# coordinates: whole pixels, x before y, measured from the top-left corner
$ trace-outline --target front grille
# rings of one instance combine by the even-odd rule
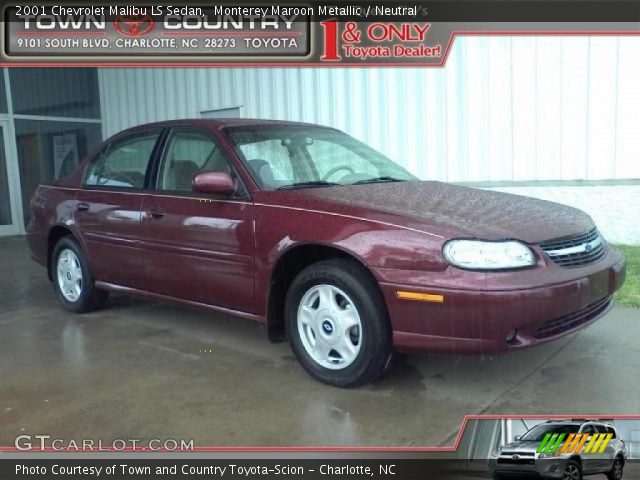
[[[579,267],[592,264],[603,258],[606,253],[606,243],[596,228],[587,233],[571,237],[547,241],[540,244],[540,246],[550,259],[555,263],[564,267]]]
[[[531,465],[535,464],[534,453],[535,452],[503,451],[497,461],[497,463],[503,464],[516,465]],[[515,456],[517,458],[512,458]]]
[[[611,297],[607,296],[595,303],[583,309],[561,317],[547,321],[534,332],[534,337],[538,339],[542,339],[555,336],[569,330],[576,328],[582,324],[586,323],[599,315],[607,309],[611,303]]]
[[[499,457],[497,461],[497,463],[501,464],[520,465],[534,465],[535,463],[535,459],[531,458],[521,458],[515,459],[507,457],[508,458]]]

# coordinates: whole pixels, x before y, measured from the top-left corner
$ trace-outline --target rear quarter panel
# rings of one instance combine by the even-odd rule
[[[82,242],[81,238],[75,228],[74,215],[76,204],[76,197],[77,189],[69,187],[50,185],[39,185],[30,202],[30,218],[26,230],[27,238],[32,258],[42,265],[47,266],[49,250],[48,239],[51,231],[55,226],[60,226],[69,230]]]

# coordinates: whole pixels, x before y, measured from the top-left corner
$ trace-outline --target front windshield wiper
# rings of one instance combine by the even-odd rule
[[[381,177],[376,177],[368,179],[358,181],[352,184],[355,185],[373,183],[399,182],[404,182],[405,180],[389,176],[379,176]]]
[[[323,180],[319,180],[315,181],[311,181],[299,182],[287,185],[282,186],[277,188],[277,190],[282,190],[304,188],[316,187],[331,186],[336,186],[340,184],[334,182],[330,182]]]

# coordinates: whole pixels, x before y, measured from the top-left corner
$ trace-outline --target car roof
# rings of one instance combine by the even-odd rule
[[[279,125],[321,127],[326,128],[332,128],[309,123],[266,119],[244,118],[218,118],[214,119],[192,118],[180,119],[161,121],[143,124],[131,127],[120,132],[117,135],[128,133],[132,133],[139,130],[147,130],[151,128],[162,128],[180,126],[195,126],[209,128],[219,129],[227,127],[246,126],[275,126]]]
[[[591,423],[604,425],[609,427],[614,428],[614,426],[604,421],[597,420],[581,419],[572,420],[549,420],[543,423],[548,424],[562,424],[577,425],[581,425],[587,423]]]

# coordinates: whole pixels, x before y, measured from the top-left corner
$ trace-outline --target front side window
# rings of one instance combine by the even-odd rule
[[[159,132],[155,131],[137,134],[117,140],[110,144],[106,150],[98,154],[90,166],[86,176],[86,184],[90,185],[125,188],[140,189],[144,188],[146,172]]]
[[[162,190],[182,192],[192,192],[192,178],[198,173],[208,171],[231,173],[231,169],[228,162],[217,145],[207,133],[195,130],[178,130],[170,137],[165,154],[161,162],[158,174],[157,189]]]
[[[355,139],[341,132],[328,128],[291,125],[279,126],[239,127],[227,129],[227,134],[237,153],[245,162],[262,188],[268,190],[291,188],[300,188],[316,185],[346,185],[377,182],[415,180],[415,177],[383,155]]]

